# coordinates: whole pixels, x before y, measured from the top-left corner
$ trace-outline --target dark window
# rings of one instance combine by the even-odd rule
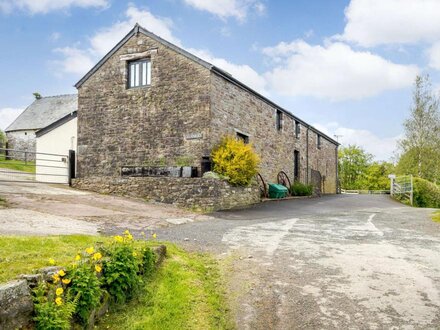
[[[300,125],[299,121],[295,121],[295,134],[296,138],[299,138],[300,136]]]
[[[299,151],[295,150],[294,153],[294,180],[295,182],[299,181],[300,177],[300,155]]]
[[[248,144],[249,142],[249,136],[246,135],[242,133],[237,132],[236,134],[237,138],[237,139],[241,140],[245,143]]]
[[[151,63],[149,59],[140,60],[128,62],[128,88],[147,86],[151,84]]]
[[[276,115],[276,127],[278,131],[282,130],[283,120],[283,113],[279,110],[277,110]]]
[[[317,148],[320,149],[321,149],[321,137],[318,133],[317,138]]]

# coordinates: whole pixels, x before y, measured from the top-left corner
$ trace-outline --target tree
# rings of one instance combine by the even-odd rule
[[[341,187],[344,189],[362,189],[360,180],[362,179],[370,164],[373,156],[365,151],[361,147],[354,145],[349,145],[348,147],[344,147],[339,150],[339,161],[338,165],[339,171],[339,176],[341,183]]]
[[[361,189],[370,190],[390,190],[390,180],[387,175],[394,173],[394,164],[387,162],[374,162],[369,165],[363,175],[359,180],[359,184]]]
[[[3,130],[0,129],[0,148],[5,148],[6,140],[6,136]]]
[[[411,108],[410,117],[404,121],[404,137],[399,143],[402,153],[397,168],[400,173],[405,174],[412,174],[425,179],[435,182],[440,181],[440,121],[439,98],[433,93],[429,75],[416,77],[413,95],[413,104]]]

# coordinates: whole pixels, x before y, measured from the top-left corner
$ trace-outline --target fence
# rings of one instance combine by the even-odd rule
[[[395,198],[404,199],[408,199],[411,205],[413,205],[413,176],[411,175],[407,175],[405,176],[391,177],[391,195],[397,197]]]
[[[70,184],[71,178],[74,177],[75,169],[75,151],[69,151],[69,155],[54,154],[48,153],[40,153],[24,150],[0,148],[0,181],[7,182],[28,182],[49,183]]]

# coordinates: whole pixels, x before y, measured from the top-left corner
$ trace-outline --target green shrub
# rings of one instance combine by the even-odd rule
[[[139,269],[139,263],[137,259],[137,253],[134,248],[131,234],[127,230],[124,237],[120,236],[115,236],[115,241],[106,252],[107,257],[103,263],[103,276],[104,286],[112,298],[118,303],[122,303],[130,299],[135,291],[141,283],[141,279],[138,275]]]
[[[419,207],[436,208],[440,208],[440,187],[433,183],[424,179],[418,178],[414,178],[414,186],[413,205]]]
[[[258,166],[260,161],[258,156],[253,150],[252,145],[244,143],[242,140],[238,140],[231,136],[226,136],[221,141],[218,146],[212,150],[213,171],[228,178],[229,183],[240,186],[244,186],[249,185],[257,173],[258,171]]]
[[[77,302],[74,316],[81,324],[86,325],[93,309],[99,305],[103,291],[100,286],[100,281],[97,276],[98,272],[95,268],[97,266],[99,271],[101,266],[92,265],[87,261],[75,267],[69,275],[73,280],[68,290],[68,293],[71,298],[78,297],[78,302]]]
[[[40,283],[33,291],[33,297],[35,312],[36,316],[32,319],[35,321],[35,328],[38,330],[67,330],[71,329],[71,320],[76,308],[76,300],[68,301],[64,298],[64,291],[60,294],[56,294],[56,287],[47,283]]]
[[[144,247],[141,251],[140,273],[141,275],[147,276],[151,275],[154,270],[156,261],[156,256],[152,250],[148,247]]]
[[[151,275],[155,268],[155,253],[144,244],[135,243],[130,232],[125,231],[123,236],[114,236],[113,242],[101,246],[98,251],[92,246],[77,254],[75,260],[67,270],[61,270],[52,276],[52,283],[45,282],[33,291],[35,306],[35,320],[37,329],[70,329],[72,321],[81,324],[85,329],[89,326],[88,322],[92,311],[96,309],[105,295],[109,295],[112,300],[118,303],[125,302],[131,298],[143,281],[143,277]],[[49,264],[54,265],[56,260],[49,258]],[[156,239],[156,233],[152,237]]]
[[[294,196],[311,196],[313,193],[313,186],[311,185],[304,184],[300,182],[295,182],[291,187],[291,194]]]

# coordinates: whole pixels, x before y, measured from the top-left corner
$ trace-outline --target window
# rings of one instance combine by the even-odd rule
[[[276,127],[278,131],[281,131],[282,130],[283,120],[283,113],[279,110],[277,110],[276,115]]]
[[[300,155],[299,151],[295,150],[294,153],[294,180],[295,182],[299,182],[300,178]]]
[[[299,121],[295,121],[295,137],[298,139],[300,136],[300,125]]]
[[[151,63],[149,59],[144,59],[142,60],[132,61],[128,63],[128,88],[133,88],[138,87],[147,86],[151,84]]]
[[[318,133],[317,138],[317,148],[320,149],[321,149],[321,137]]]
[[[242,133],[238,132],[236,132],[237,139],[241,140],[245,143],[248,144],[249,142],[249,136],[246,135]]]

